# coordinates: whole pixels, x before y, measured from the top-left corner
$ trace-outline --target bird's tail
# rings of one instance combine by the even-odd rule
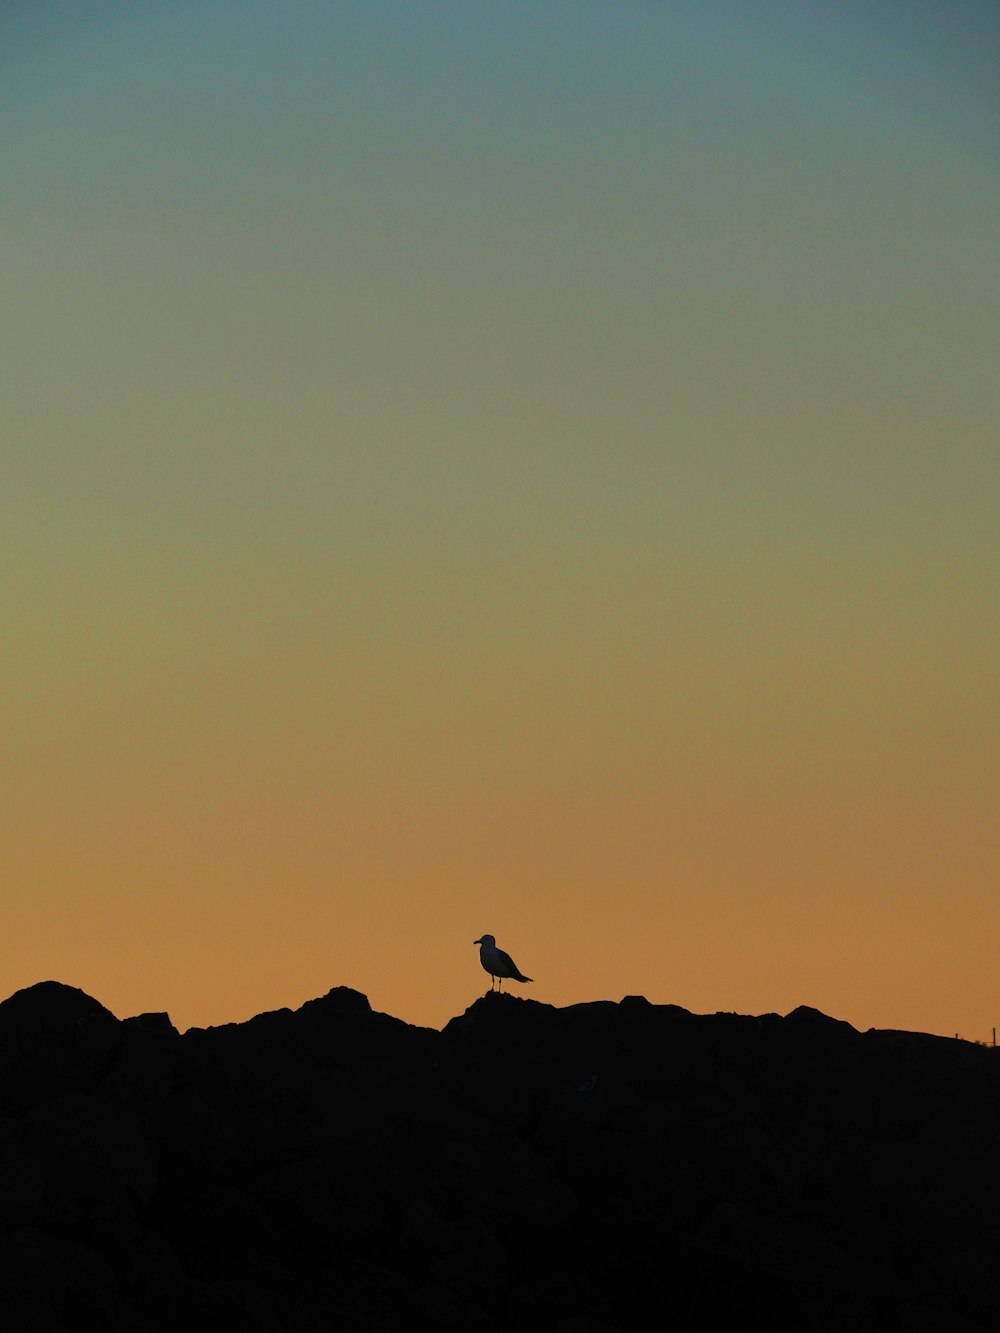
[[[517,974],[515,979],[523,983],[531,982],[533,979],[529,977]]]

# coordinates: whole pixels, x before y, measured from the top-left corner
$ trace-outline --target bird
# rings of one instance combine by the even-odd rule
[[[494,936],[487,934],[472,943],[480,945],[480,962],[485,971],[491,975],[491,991],[494,983],[499,982],[499,989],[502,989],[503,978],[511,978],[523,983],[529,982],[533,979],[523,975],[508,954],[496,947]]]

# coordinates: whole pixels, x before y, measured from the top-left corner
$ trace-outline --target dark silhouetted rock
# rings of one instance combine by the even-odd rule
[[[109,1011],[82,991],[50,980],[16,992],[0,1005],[0,1109],[19,1112],[60,1091],[89,1086],[107,1069],[121,1040],[120,1023]]]
[[[93,1329],[164,1333],[190,1322],[251,1331],[391,1330],[430,1323],[437,1330],[541,1329],[572,1333],[646,1329],[652,1317],[680,1333],[735,1326],[791,1332],[980,1333],[1000,1327],[1000,1184],[996,1154],[1000,1069],[995,1051],[920,1033],[859,1031],[805,1006],[786,1016],[697,1015],[636,996],[560,1008],[497,992],[480,999],[439,1033],[372,1011],[366,996],[347,988],[240,1023],[179,1033],[164,1013],[119,1020],[81,991],[47,981],[0,1003],[0,1304],[6,1328],[44,1333]]]

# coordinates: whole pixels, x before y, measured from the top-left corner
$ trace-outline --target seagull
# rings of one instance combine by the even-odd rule
[[[532,981],[532,978],[523,975],[508,954],[496,947],[494,936],[488,934],[473,942],[480,945],[480,962],[485,971],[491,975],[491,991],[495,982],[499,979],[499,989],[502,989],[502,979],[511,978],[523,983]]]

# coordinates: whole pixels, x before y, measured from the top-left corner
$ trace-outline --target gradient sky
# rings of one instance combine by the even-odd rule
[[[165,1008],[180,1027],[238,1020],[349,984],[405,1020],[439,1027],[486,988],[472,941],[490,931],[536,981],[527,994],[558,1005],[635,993],[697,1011],[782,1012],[807,1003],[861,1027],[900,1027],[987,1039],[1000,1020],[1000,372],[1000,9],[984,3],[600,2],[36,3],[0,16],[2,751],[0,994],[50,977],[83,988],[120,1015]]]

